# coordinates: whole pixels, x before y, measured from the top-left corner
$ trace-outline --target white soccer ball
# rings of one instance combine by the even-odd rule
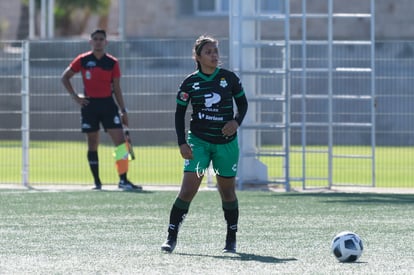
[[[348,231],[343,231],[336,235],[333,239],[331,245],[331,250],[334,256],[341,262],[355,262],[361,255],[363,251],[363,243],[360,237],[356,233]]]

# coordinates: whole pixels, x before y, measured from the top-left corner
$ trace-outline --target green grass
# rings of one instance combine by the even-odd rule
[[[132,193],[116,191],[70,191],[58,192],[51,190],[0,190],[0,269],[2,274],[309,274],[410,274],[414,269],[414,240],[412,236],[412,221],[414,210],[414,195],[384,194],[304,193],[280,193],[244,191],[239,193],[240,217],[238,239],[238,254],[230,255],[221,253],[224,243],[225,225],[218,192],[199,192],[192,204],[188,216],[182,225],[176,250],[171,254],[160,253],[160,245],[165,239],[170,207],[176,195],[173,191]],[[342,230],[350,230],[360,234],[366,248],[358,262],[349,264],[338,263],[330,251],[330,242],[334,235]]]
[[[30,157],[30,182],[36,184],[37,183],[54,184],[91,184],[91,176],[86,158],[86,142],[39,142],[35,141],[31,142]],[[136,160],[130,162],[129,178],[140,183],[163,184],[179,184],[181,181],[183,161],[176,146],[162,146],[140,147],[136,146],[134,149],[136,156]],[[0,148],[0,153],[9,157],[0,159],[0,172],[3,176],[1,181],[14,183],[21,182],[21,146],[19,142],[2,142]],[[109,145],[101,144],[99,148],[100,168],[100,175],[104,184],[115,184],[118,180],[113,158],[113,146]]]
[[[86,158],[86,142],[50,142],[32,141],[30,152],[30,172],[29,177],[31,184],[91,184],[91,177]],[[155,184],[159,185],[172,184],[178,185],[181,181],[183,161],[176,145],[169,146],[136,146],[135,151],[138,158],[130,163],[129,177],[135,182],[142,184]],[[376,147],[376,186],[393,188],[398,187],[414,188],[414,157],[414,147]],[[333,184],[371,185],[372,178],[371,167],[371,161],[367,159],[335,158],[333,162]],[[1,183],[21,183],[21,143],[17,141],[1,141],[0,146],[0,152],[3,157],[0,160]],[[328,158],[326,152],[326,147],[308,146],[307,150],[312,151],[307,154],[305,174],[308,179],[307,186],[327,186],[327,180],[320,180],[328,177]],[[99,147],[100,165],[100,173],[104,184],[115,184],[118,180],[112,156],[113,146],[104,144]],[[269,178],[280,178],[283,174],[283,163],[282,158],[274,157],[264,157],[259,160],[267,165]],[[290,166],[290,174],[292,178],[303,178],[302,168],[304,163],[298,147],[292,147]],[[370,148],[361,146],[336,146],[332,152],[336,155],[370,155]],[[302,182],[292,182],[293,187],[301,186]]]

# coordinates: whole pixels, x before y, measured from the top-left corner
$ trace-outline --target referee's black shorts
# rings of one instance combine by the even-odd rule
[[[112,96],[105,98],[88,98],[89,104],[86,106],[81,108],[81,129],[83,133],[94,132],[100,130],[101,123],[105,131],[108,129],[123,128],[121,118],[119,114],[118,108]]]

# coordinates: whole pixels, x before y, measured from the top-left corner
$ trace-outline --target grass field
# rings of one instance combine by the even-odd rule
[[[92,184],[88,165],[86,159],[86,142],[48,142],[32,141],[30,155],[30,171],[29,176],[31,184]],[[181,169],[183,162],[176,146],[135,146],[137,160],[130,162],[129,178],[140,184],[163,185],[180,184],[182,174]],[[414,188],[414,157],[414,147],[376,147],[376,187]],[[353,184],[370,185],[372,180],[371,167],[371,161],[366,159],[337,158],[333,162],[333,182]],[[0,146],[0,154],[6,157],[0,158],[0,183],[21,183],[21,143],[16,141],[1,141]],[[306,160],[306,178],[328,178],[328,159],[326,153],[319,153],[327,148],[313,146],[307,148],[310,152],[314,151],[318,153],[308,153]],[[117,177],[112,156],[113,146],[101,145],[99,149],[100,163],[100,173],[104,184],[117,184]],[[283,176],[283,158],[264,157],[260,159],[268,166],[269,179]],[[333,154],[338,155],[369,155],[371,148],[361,146],[335,146]],[[296,152],[299,148],[292,147],[290,176],[294,178],[301,178],[303,164],[302,155]],[[307,186],[327,186],[327,180],[317,181],[308,180]],[[302,182],[292,182],[293,187],[301,186]]]
[[[160,246],[165,238],[170,207],[176,195],[175,191],[146,191],[138,193],[115,191],[92,191],[14,190],[0,189],[0,274],[311,274],[412,274],[414,267],[414,243],[412,227],[414,208],[414,195],[382,194],[308,193],[282,193],[251,191],[239,192],[240,216],[237,254],[223,254],[225,224],[217,192],[201,191],[194,200],[181,230],[176,250],[171,254],[160,253]],[[364,241],[365,251],[356,263],[340,264],[330,252],[330,242],[334,235],[343,230],[356,231]]]

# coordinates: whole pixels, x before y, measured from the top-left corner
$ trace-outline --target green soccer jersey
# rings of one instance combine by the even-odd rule
[[[237,98],[244,95],[244,91],[240,79],[232,72],[221,68],[217,68],[212,75],[206,75],[199,71],[196,71],[188,76],[181,84],[176,99],[176,103],[186,107],[191,103],[193,112],[191,116],[190,131],[196,136],[211,143],[220,144],[228,143],[236,137],[236,134],[230,137],[225,138],[221,131],[226,122],[234,119],[233,98]]]

